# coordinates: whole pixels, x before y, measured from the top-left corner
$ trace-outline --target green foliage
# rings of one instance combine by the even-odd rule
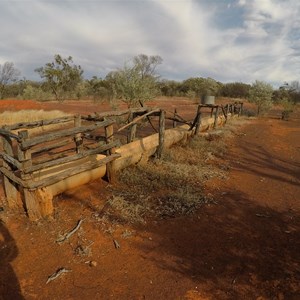
[[[27,85],[23,92],[22,97],[24,99],[29,99],[42,101],[49,100],[54,97],[52,95],[50,92],[46,92],[39,86],[37,86]]]
[[[172,80],[162,80],[157,83],[157,86],[160,91],[161,95],[170,97],[179,96],[184,96],[184,95],[181,91],[182,84],[183,83]]]
[[[237,98],[247,98],[249,94],[249,91],[251,87],[251,85],[240,82],[234,82],[232,83],[227,83],[223,85],[220,92],[222,96],[226,97]]]
[[[195,78],[190,78],[182,82],[182,89],[185,93],[186,94],[190,91],[196,92],[195,93],[198,98],[199,97],[207,95],[218,95],[221,87],[221,84],[211,78],[204,78],[199,77]]]
[[[252,85],[249,92],[249,101],[256,104],[257,106],[257,113],[258,115],[269,110],[272,106],[273,100],[272,102],[273,89],[271,85],[265,82],[256,80]]]
[[[35,71],[39,74],[44,81],[44,88],[50,91],[54,94],[56,100],[63,101],[68,93],[72,92],[76,88],[77,84],[81,82],[82,78],[83,71],[80,66],[74,65],[71,55],[67,58],[63,58],[59,55],[57,53],[54,57],[54,61],[46,64],[44,67],[37,68]]]
[[[19,74],[20,76],[20,71],[14,67],[14,66],[13,62],[5,62],[2,66],[0,63],[0,98],[3,99],[3,96],[4,98],[8,86],[13,83],[17,81]]]
[[[107,81],[100,78],[97,78],[97,76],[93,76],[92,79],[86,81],[87,85],[87,95],[91,97],[92,97],[95,102],[101,100],[110,100],[111,96],[111,95],[108,82]]]
[[[114,98],[118,98],[125,102],[129,107],[133,107],[139,104],[143,105],[147,101],[153,98],[158,95],[157,82],[158,77],[155,74],[155,70],[158,64],[160,64],[162,60],[159,56],[151,56],[149,57],[143,54],[142,54],[133,58],[132,65],[125,64],[125,66],[117,71],[112,72],[107,75],[106,80],[108,81],[110,94]]]

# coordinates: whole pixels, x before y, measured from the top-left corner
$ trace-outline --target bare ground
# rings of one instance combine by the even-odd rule
[[[214,178],[205,182],[205,193],[214,199],[214,203],[203,205],[193,215],[170,218],[148,218],[146,224],[135,225],[107,222],[101,214],[114,188],[102,181],[96,181],[55,198],[56,212],[54,218],[34,224],[29,223],[25,215],[12,213],[6,210],[3,193],[0,215],[0,299],[97,299],[284,299],[300,299],[300,114],[294,114],[290,121],[280,121],[276,112],[266,118],[253,120],[239,127],[234,137],[227,140],[228,150],[224,157],[210,161],[215,166],[228,169],[226,179]],[[72,230],[79,220],[83,220],[81,227],[72,237],[62,244],[56,242],[60,235]],[[71,271],[46,284],[48,277],[61,268]]]

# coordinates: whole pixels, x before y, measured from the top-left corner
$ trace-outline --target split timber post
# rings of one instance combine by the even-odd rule
[[[201,105],[198,105],[197,112],[196,120],[195,129],[195,133],[193,134],[198,135],[200,130],[201,124]]]
[[[219,106],[216,106],[216,110],[214,119],[214,123],[213,128],[217,128],[218,119],[219,111]]]
[[[221,106],[221,109],[223,113],[225,120],[225,125],[227,122],[228,116],[228,112],[227,114],[225,107]]]
[[[159,160],[161,157],[164,146],[164,142],[165,128],[165,112],[164,110],[160,110],[159,117],[159,143],[156,154],[156,156]]]
[[[136,123],[132,125],[131,125],[129,133],[127,139],[127,143],[130,143],[135,139],[136,135],[137,125]],[[130,112],[129,120],[127,121],[132,122],[135,117],[135,114],[132,112]]]
[[[177,110],[175,107],[174,112],[174,117],[173,124],[173,128],[176,128],[177,124],[176,119],[177,114]]]
[[[83,151],[83,142],[82,135],[81,133],[77,133],[74,138],[76,146],[76,152],[78,153],[82,153]],[[81,125],[81,117],[80,115],[76,115],[75,117],[74,115],[74,126],[76,127],[80,127]]]
[[[107,162],[106,168],[107,176],[107,180],[111,183],[113,183],[115,180],[115,172],[113,164],[113,161],[112,161],[108,163]],[[113,141],[113,132],[114,134],[113,128],[113,124],[106,126],[105,129],[106,144],[112,143]],[[107,150],[107,155],[111,155],[116,153],[116,148],[114,147]]]
[[[8,177],[3,174],[4,180],[4,188],[6,197],[8,202],[8,206],[13,209],[16,209],[21,207],[22,205],[20,197],[20,194],[17,187],[17,184]],[[10,137],[5,135],[2,139],[3,143],[4,153],[8,156],[6,157],[11,157],[13,156],[13,152],[12,141]],[[10,171],[12,170],[11,166],[3,158],[3,167]]]

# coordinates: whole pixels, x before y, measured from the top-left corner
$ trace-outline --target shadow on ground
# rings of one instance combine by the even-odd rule
[[[13,238],[10,234],[8,230],[1,220],[0,221],[0,280],[0,299],[13,299],[15,300],[24,299],[21,293],[19,282],[17,277],[11,265],[12,261],[18,256],[18,249],[15,242]]]
[[[154,228],[151,233],[160,243],[156,249],[148,248],[143,244],[134,245],[147,254],[147,259],[153,260],[160,268],[180,273],[185,277],[191,278],[208,299],[255,299],[261,295],[267,299],[281,299],[281,294],[290,299],[299,299],[300,295],[300,215],[292,211],[280,213],[268,208],[254,205],[241,193],[232,191],[227,193],[219,203],[209,207],[203,207],[198,215],[190,219],[172,219],[163,222]],[[174,257],[173,261],[164,260],[164,257]]]

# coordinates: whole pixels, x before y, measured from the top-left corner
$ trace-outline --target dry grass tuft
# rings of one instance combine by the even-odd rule
[[[8,111],[4,112],[0,114],[0,126],[16,124],[16,123],[25,122],[37,121],[39,120],[56,118],[64,116],[68,115],[67,114],[63,112],[56,110],[52,111],[36,110],[21,110],[16,112]]]
[[[112,188],[115,196],[108,202],[109,206],[108,213],[110,217],[115,216],[114,221],[118,220],[123,222],[136,223],[134,222],[143,223],[148,218],[167,218],[192,214],[195,212],[203,205],[211,203],[215,203],[213,199],[206,196],[203,190],[204,182],[215,177],[226,179],[228,167],[224,161],[224,156],[227,150],[228,139],[239,133],[239,127],[246,122],[240,119],[237,121],[232,121],[222,128],[204,135],[191,138],[187,144],[178,144],[165,151],[161,160],[154,159],[122,170],[119,176],[120,184]]]

